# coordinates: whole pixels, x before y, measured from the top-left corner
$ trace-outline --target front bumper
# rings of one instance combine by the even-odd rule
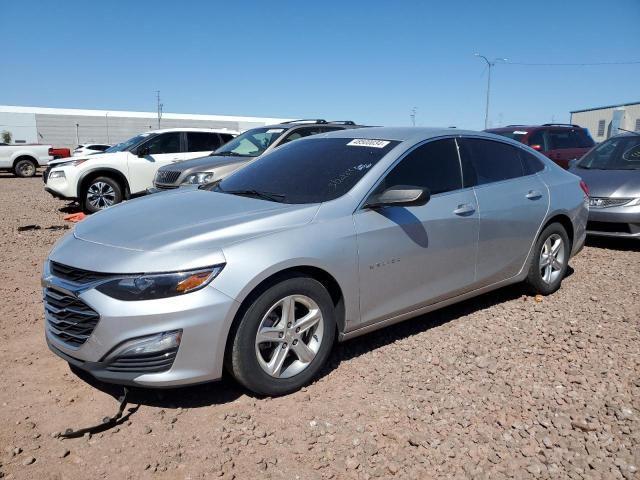
[[[640,206],[618,206],[620,207],[600,208],[590,208],[587,226],[587,234],[594,236],[633,238],[640,239]]]
[[[68,168],[62,168],[65,174],[65,177],[50,178],[50,172],[56,168],[54,167],[48,167],[43,175],[43,179],[45,183],[45,190],[57,199],[74,200],[78,198],[77,189],[77,174],[74,169]]]
[[[42,284],[46,291],[53,290],[74,296],[100,315],[97,324],[85,342],[78,346],[74,346],[62,340],[45,311],[45,331],[47,343],[52,352],[101,381],[111,383],[152,387],[167,387],[193,384],[219,379],[222,373],[225,346],[229,327],[239,304],[210,285],[198,291],[181,296],[155,300],[137,301],[120,301],[107,296],[92,288],[87,289],[53,276],[45,269]],[[177,330],[182,330],[180,346],[167,370],[154,373],[131,371],[112,371],[110,355],[125,342],[142,337]]]

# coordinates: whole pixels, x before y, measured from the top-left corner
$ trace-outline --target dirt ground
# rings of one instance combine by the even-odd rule
[[[71,440],[58,439],[57,432],[94,424],[116,411],[118,390],[102,385],[91,386],[71,372],[66,363],[49,352],[45,344],[39,277],[48,251],[65,230],[46,229],[63,225],[64,203],[45,194],[41,178],[19,179],[0,173],[0,229],[2,278],[0,289],[0,477],[40,479],[137,478],[311,479],[372,478],[549,478],[599,479],[640,478],[640,242],[592,241],[572,263],[573,270],[560,291],[538,303],[519,287],[507,288],[339,345],[320,379],[300,392],[276,399],[254,397],[228,379],[208,385],[165,391],[136,390],[123,424],[102,433]],[[18,226],[39,225],[41,230],[18,232]]]

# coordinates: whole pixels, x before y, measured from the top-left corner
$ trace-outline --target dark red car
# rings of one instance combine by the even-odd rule
[[[591,137],[588,130],[577,125],[569,124],[545,124],[537,126],[517,125],[510,125],[506,127],[490,129],[485,131],[507,137],[521,142],[542,153],[563,168],[567,169],[570,160],[580,158],[596,144]]]

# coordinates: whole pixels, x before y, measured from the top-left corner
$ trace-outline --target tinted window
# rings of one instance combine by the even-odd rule
[[[528,142],[528,146],[539,145],[541,150],[546,151],[548,149],[546,145],[545,140],[544,130],[537,130],[532,133],[529,138]]]
[[[544,169],[544,163],[538,158],[533,154],[521,149],[518,149],[518,153],[522,162],[523,168],[525,175],[533,174],[538,172]]]
[[[228,142],[234,138],[233,135],[229,134],[220,134],[220,139],[221,137],[222,144],[224,144]]]
[[[187,151],[192,152],[211,152],[220,146],[220,141],[218,135],[214,133],[200,132],[187,132],[187,144],[188,146]]]
[[[144,145],[149,148],[149,155],[159,154],[174,153],[180,152],[180,132],[170,132],[161,134],[153,138]]]
[[[517,141],[523,142],[524,138],[528,132],[527,130],[519,129],[513,130],[487,130],[487,132],[502,136],[513,139]]]
[[[315,137],[298,142],[292,142],[276,149],[223,180],[214,188],[222,192],[245,192],[250,191],[267,192],[274,195],[274,201],[286,203],[317,203],[336,199],[348,191],[383,157],[399,142],[389,141],[381,148],[358,145],[348,145],[353,139],[345,138],[319,138]]]
[[[591,137],[588,131],[583,129],[577,130],[571,132],[575,139],[575,142],[579,148],[589,148],[593,147],[595,143]]]
[[[415,149],[397,164],[385,178],[375,192],[381,192],[388,188],[399,186],[415,186],[429,189],[431,194],[435,194],[460,189],[462,185],[461,173],[456,144],[452,138],[428,143]]]
[[[516,147],[502,143],[490,140],[466,138],[461,141],[462,146],[461,153],[463,160],[463,169],[465,180],[465,186],[469,186],[471,182],[480,185],[523,176],[524,172],[521,160]]]
[[[563,130],[553,130],[548,133],[551,149],[587,148],[593,146],[593,141],[588,134],[581,130],[574,130],[567,129]]]

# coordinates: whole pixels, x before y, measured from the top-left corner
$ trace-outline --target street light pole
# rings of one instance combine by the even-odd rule
[[[484,128],[487,129],[488,127],[489,111],[490,99],[491,77],[491,71],[493,66],[499,61],[505,62],[508,60],[505,58],[497,58],[491,61],[485,56],[478,53],[475,53],[474,55],[484,60],[488,67],[488,72],[487,87],[486,96],[485,117]]]

